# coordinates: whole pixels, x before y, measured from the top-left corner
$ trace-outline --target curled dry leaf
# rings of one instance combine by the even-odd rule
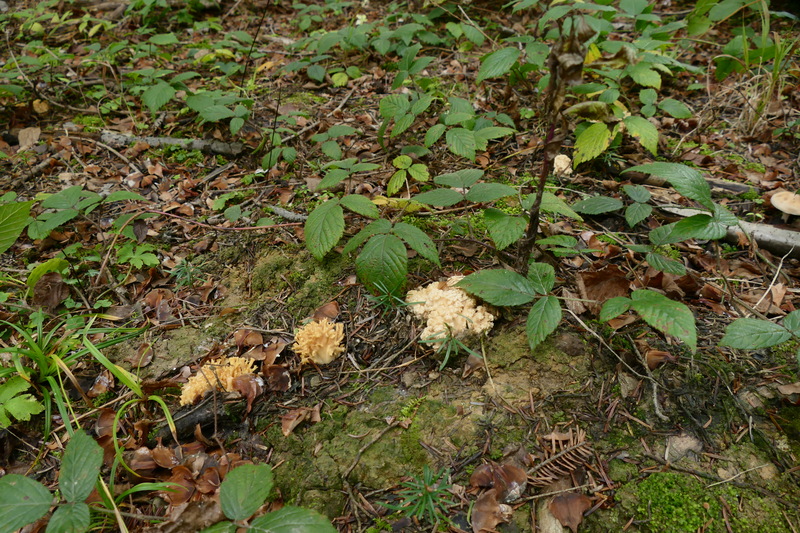
[[[670,352],[657,350],[648,350],[645,355],[646,361],[649,369],[652,370],[659,366],[661,364],[665,362],[673,362],[677,360]]]
[[[263,357],[264,365],[272,365],[276,360],[286,346],[288,346],[289,342],[280,337],[274,336],[263,347],[262,353]]]
[[[315,310],[311,318],[314,320],[319,321],[326,319],[333,321],[339,316],[340,308],[339,304],[335,301],[331,301],[321,306]]]
[[[482,465],[475,469],[470,479],[470,484],[474,487],[495,489],[496,498],[501,501],[506,502],[511,502],[520,498],[527,485],[527,474],[522,468],[510,463],[505,463],[501,465],[491,461],[490,463]]]
[[[239,329],[234,334],[234,341],[240,352],[245,348],[263,344],[263,338],[260,332],[246,329]]]
[[[489,533],[494,531],[498,524],[510,521],[511,516],[513,511],[509,505],[498,503],[495,489],[490,489],[478,497],[472,512],[472,527],[474,533]]]
[[[569,527],[573,533],[577,533],[578,527],[581,523],[583,519],[583,513],[592,506],[591,500],[585,495],[578,493],[567,493],[555,496],[550,502],[549,507],[550,512],[555,516],[564,527]]]
[[[158,467],[157,463],[153,460],[152,452],[149,448],[142,446],[130,453],[130,457],[128,460],[128,464],[133,471],[140,475],[145,475],[150,473]]]
[[[163,491],[160,495],[172,505],[178,505],[189,501],[196,489],[195,482],[191,471],[187,468],[183,466],[177,466],[172,469],[172,475],[166,481],[174,484],[169,491]]]
[[[96,377],[91,387],[86,394],[88,398],[95,398],[98,396],[107,392],[114,387],[114,377],[108,370],[104,370]]]
[[[317,404],[314,408],[300,408],[292,410],[281,416],[281,422],[283,435],[286,436],[290,435],[295,428],[306,419],[313,423],[317,423],[321,421],[320,408],[320,404]]]
[[[43,308],[50,312],[56,309],[69,295],[69,288],[63,281],[61,274],[57,272],[48,272],[41,276],[34,286],[32,302],[34,306]]]
[[[154,352],[150,343],[142,343],[135,354],[130,355],[124,359],[127,362],[134,368],[141,368],[150,364],[153,358]]]
[[[291,385],[291,378],[288,370],[284,367],[280,365],[268,365],[263,368],[263,373],[266,380],[266,389],[273,392],[284,392],[288,391]]]
[[[250,412],[252,408],[253,401],[264,392],[264,382],[262,378],[253,374],[243,374],[233,378],[232,383],[232,389],[239,392],[243,398],[247,400],[246,414]]]
[[[153,449],[151,454],[154,461],[157,465],[163,468],[172,468],[178,465],[180,462],[172,449],[168,448],[162,444],[162,439],[158,437],[156,447]]]

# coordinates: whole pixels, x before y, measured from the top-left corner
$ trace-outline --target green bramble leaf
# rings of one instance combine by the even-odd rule
[[[362,250],[355,260],[356,272],[359,279],[374,291],[382,290],[389,294],[398,295],[406,279],[407,269],[407,251],[401,239],[394,235],[386,234],[378,234],[373,236],[367,241]]]
[[[440,267],[440,262],[436,245],[424,231],[410,224],[403,222],[398,222],[391,231],[406,242],[408,246],[417,252],[421,256]]]
[[[412,165],[408,168],[408,172],[411,177],[415,180],[420,182],[424,182],[429,181],[430,175],[427,167],[423,164],[416,163]]]
[[[33,202],[30,201],[26,202],[17,202],[0,205],[0,254],[9,249],[16,241],[27,224]]]
[[[517,60],[520,54],[520,50],[514,47],[506,47],[491,53],[482,58],[482,63],[475,82],[479,84],[486,79],[503,76],[509,72],[514,64]]]
[[[528,222],[521,216],[508,214],[495,208],[488,208],[484,210],[484,218],[489,234],[497,249],[502,250],[519,240],[524,234]]]
[[[72,503],[81,503],[89,496],[95,485],[102,466],[104,452],[94,439],[88,435],[82,430],[78,429],[73,434],[66,448],[59,477],[59,487],[65,499]]]
[[[428,148],[438,141],[444,133],[447,127],[443,124],[436,124],[429,129],[426,133],[424,139],[424,145]]]
[[[75,502],[61,505],[57,508],[48,522],[46,532],[71,533],[83,533],[90,530],[90,514],[88,505],[83,502]]]
[[[658,253],[651,252],[646,255],[645,259],[648,264],[657,270],[670,274],[681,276],[686,274],[686,269],[683,264]]]
[[[375,204],[366,197],[359,194],[350,194],[341,198],[340,203],[342,206],[360,215],[371,218],[376,218],[380,216],[380,213]]]
[[[446,139],[447,145],[450,151],[455,154],[469,159],[474,161],[476,156],[476,142],[473,132],[464,128],[452,128],[446,132]]]
[[[555,284],[555,271],[552,265],[540,262],[532,262],[529,266],[527,277],[530,280],[535,291],[540,294],[545,295],[551,291]]]
[[[777,345],[790,339],[792,335],[786,328],[772,322],[765,320],[749,318],[740,318],[728,325],[726,329],[725,334],[720,342],[720,346],[727,346],[738,349],[744,349],[751,350],[765,348]]]
[[[142,100],[151,112],[155,112],[168,103],[176,94],[176,90],[169,84],[161,80],[159,80],[156,84],[151,86],[142,93]]]
[[[273,483],[272,469],[267,465],[244,464],[235,468],[228,473],[220,486],[220,505],[225,515],[232,520],[239,521],[248,519],[263,505],[272,489]]]
[[[53,497],[50,493],[42,484],[24,476],[15,474],[8,474],[0,478],[0,530],[4,533],[11,533],[26,525],[34,522],[42,517],[48,512],[53,501]]]
[[[579,221],[583,220],[581,216],[576,212],[565,202],[554,194],[546,190],[541,198],[540,211],[550,213],[560,214]],[[532,194],[527,196],[523,204],[523,208],[529,210],[533,202],[535,195]]]
[[[573,156],[573,163],[575,167],[582,163],[588,161],[596,157],[602,153],[609,147],[611,140],[611,132],[607,126],[602,121],[591,125],[583,130],[577,137],[575,143],[575,150]]]
[[[696,201],[708,209],[713,211],[714,204],[711,198],[711,193],[710,188],[700,172],[686,165],[675,163],[657,162],[635,166],[623,172],[628,172],[635,171],[649,174],[667,179],[677,192],[686,197]]]
[[[599,315],[599,319],[604,322],[612,319],[628,311],[631,306],[631,299],[624,297],[615,297],[607,300],[602,307]]]
[[[644,203],[648,202],[651,198],[651,193],[644,187],[640,185],[635,185],[627,184],[622,187],[625,193],[635,202],[640,203]]]
[[[657,155],[658,141],[659,134],[656,127],[646,119],[640,116],[634,115],[623,118],[623,121],[629,134],[638,140],[642,146],[654,155]]]
[[[694,316],[689,308],[685,304],[672,300],[661,294],[651,290],[635,290],[631,295],[631,307],[651,326],[667,334],[674,336],[687,344],[693,353],[697,350],[697,336]]]
[[[490,304],[500,306],[514,306],[529,303],[535,299],[536,291],[532,282],[518,273],[502,269],[492,269],[478,272],[468,275],[456,285],[470,293],[478,296]]]
[[[530,347],[533,350],[551,334],[556,329],[562,318],[562,310],[558,300],[555,296],[549,295],[538,299],[529,312],[526,323],[526,331]]]
[[[291,506],[285,506],[280,510],[268,513],[253,520],[247,530],[254,533],[335,533],[338,531],[331,524],[329,520],[317,512],[303,508]]]
[[[652,206],[643,203],[635,202],[627,207],[625,212],[625,216],[628,226],[632,228],[642,221],[649,217],[652,212]]]
[[[618,210],[622,208],[624,204],[619,199],[602,196],[594,196],[573,204],[572,208],[579,213],[594,215]]]
[[[455,172],[439,175],[434,178],[434,182],[439,185],[456,188],[465,189],[469,188],[477,182],[484,175],[484,171],[477,169],[463,169]]]
[[[344,232],[344,214],[338,200],[330,200],[316,207],[309,215],[304,225],[306,245],[309,250],[316,259],[321,261],[324,257],[340,240]]]
[[[344,256],[353,252],[371,237],[376,234],[387,233],[392,230],[392,224],[387,220],[380,218],[368,224],[360,231],[349,240],[342,250]]]
[[[454,205],[464,200],[464,195],[452,189],[437,189],[417,195],[413,199],[414,201],[428,205],[439,207],[445,207]]]
[[[692,117],[692,112],[685,104],[675,99],[667,98],[658,104],[658,108],[675,118],[682,119],[687,119]]]

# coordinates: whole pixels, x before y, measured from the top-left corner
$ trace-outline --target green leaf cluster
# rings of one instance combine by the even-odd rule
[[[727,326],[725,333],[719,345],[745,350],[754,350],[772,347],[783,343],[793,338],[800,339],[800,311],[793,311],[784,317],[780,325],[765,319],[745,318],[737,319]],[[800,349],[795,353],[800,365]]]

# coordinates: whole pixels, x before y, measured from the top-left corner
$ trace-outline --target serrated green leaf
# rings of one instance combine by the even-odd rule
[[[376,218],[380,216],[380,213],[375,204],[371,200],[364,196],[357,194],[351,194],[341,198],[340,202],[342,206],[358,214],[371,218]]]
[[[751,350],[771,347],[786,341],[791,338],[791,333],[779,325],[766,320],[747,318],[741,318],[736,320],[727,326],[725,334],[720,342],[720,346],[729,346],[733,348]]]
[[[330,77],[334,87],[344,87],[349,80],[349,76],[344,72],[337,72]]]
[[[548,191],[544,191],[540,206],[540,211],[550,213],[560,214],[579,221],[583,220],[581,216],[576,212],[565,202],[554,194]],[[534,195],[532,194],[526,198],[526,201],[523,207],[528,210],[532,204]]]
[[[561,320],[562,316],[562,310],[558,299],[554,296],[550,295],[539,298],[532,307],[529,312],[526,323],[526,331],[531,350],[535,349],[538,345],[546,339],[548,335],[555,331]]]
[[[232,522],[224,521],[213,525],[200,531],[200,533],[234,533],[238,530],[238,526]]]
[[[520,50],[513,47],[506,47],[491,53],[482,58],[482,63],[475,82],[479,84],[486,79],[503,76],[509,72],[511,68],[517,60],[520,54]]]
[[[532,302],[536,295],[536,291],[531,281],[517,273],[502,269],[492,269],[478,272],[468,275],[456,285],[470,293],[478,296],[490,304],[500,306],[514,306]]]
[[[171,33],[157,34],[152,36],[147,40],[153,44],[160,45],[176,44],[179,42],[177,38],[174,33],[170,32]]]
[[[76,430],[66,448],[59,477],[59,487],[67,501],[73,503],[83,502],[92,491],[97,480],[103,460],[103,449],[96,443],[94,439],[81,430]]]
[[[410,113],[396,118],[394,126],[390,135],[390,138],[393,138],[401,134],[407,130],[413,123],[416,117]]]
[[[665,333],[675,337],[687,344],[693,353],[697,350],[697,336],[694,316],[689,308],[685,304],[672,300],[661,294],[651,290],[635,290],[631,295],[631,307],[651,326]]]
[[[434,100],[433,96],[427,93],[422,93],[419,97],[411,106],[411,113],[415,115],[419,115],[427,110],[430,106]]]
[[[57,508],[48,522],[45,533],[84,533],[90,529],[90,514],[88,505],[82,502],[62,504]]]
[[[392,229],[392,224],[388,220],[382,219],[377,219],[366,226],[348,241],[342,250],[342,254],[345,255],[352,253],[372,236],[381,233],[389,233]]]
[[[14,376],[5,383],[0,386],[0,428],[5,428],[10,426],[13,422],[11,417],[19,421],[26,421],[30,420],[31,416],[42,412],[44,408],[43,404],[39,401],[31,394],[20,394],[30,387],[30,383],[18,376]]]
[[[479,203],[488,203],[503,197],[514,196],[517,194],[517,189],[505,184],[495,183],[477,183],[466,193],[466,199],[472,202]]]
[[[652,207],[647,204],[635,202],[626,208],[625,216],[628,226],[632,228],[642,221],[649,217],[652,212]]]
[[[309,250],[316,259],[321,261],[324,257],[340,240],[344,231],[344,214],[338,200],[330,200],[316,207],[309,215],[304,225],[306,245]]]
[[[426,147],[430,147],[439,140],[446,130],[446,126],[443,124],[434,124],[426,133],[424,139],[424,144]]]
[[[473,131],[473,133],[476,143],[477,148],[481,150],[485,150],[487,145],[487,141],[513,134],[515,130],[507,127],[487,126]]]
[[[176,90],[166,82],[159,80],[155,85],[151,86],[143,92],[141,97],[143,102],[151,112],[157,111],[172,99],[176,95]]]
[[[474,161],[476,154],[476,144],[473,132],[464,128],[454,128],[447,131],[446,136],[447,145],[450,151],[455,154],[469,159]]]
[[[422,230],[410,224],[402,222],[398,222],[391,231],[406,242],[410,248],[416,251],[419,255],[439,266],[440,262],[436,246],[429,236]]]
[[[371,237],[366,243],[355,261],[357,277],[372,290],[376,290],[395,295],[399,294],[406,280],[407,268],[407,253],[404,244],[397,236],[388,234],[379,234]]]
[[[507,214],[497,209],[489,208],[484,211],[484,219],[491,238],[498,250],[502,250],[520,239],[524,234],[528,222],[521,216]]]
[[[800,335],[800,311],[793,311],[784,318],[782,323],[783,327],[787,329],[792,333],[796,335]]]
[[[662,272],[679,276],[686,274],[686,269],[683,264],[675,260],[669,258],[661,254],[651,252],[646,255],[645,260],[650,266]]]
[[[462,23],[461,27],[467,39],[476,45],[480,46],[484,43],[485,37],[483,33],[475,26],[471,24],[466,23]]]
[[[336,169],[329,170],[317,186],[317,190],[324,190],[328,188],[334,187],[352,175],[352,171],[347,169],[335,168]]]
[[[555,283],[555,271],[552,265],[540,262],[534,262],[529,265],[527,277],[531,282],[535,291],[540,294],[545,295],[551,291]]]
[[[0,533],[11,533],[26,525],[34,522],[42,517],[49,511],[53,498],[49,491],[41,484],[24,476],[13,474],[8,474],[0,478]]]
[[[464,200],[464,195],[452,189],[436,189],[415,196],[413,200],[420,203],[437,207],[445,207],[454,205]]]
[[[389,197],[397,193],[403,186],[406,182],[407,174],[406,170],[398,170],[392,175],[387,184],[386,192]]]
[[[631,115],[622,119],[625,125],[629,134],[633,137],[637,139],[642,146],[654,155],[657,155],[659,133],[657,129],[653,124],[643,117],[635,115]]]
[[[671,98],[667,98],[658,104],[659,108],[674,118],[685,119],[691,118],[693,116],[691,110],[683,103],[677,100]]]
[[[0,205],[0,254],[9,249],[16,241],[27,224],[33,202],[19,202]]]
[[[387,119],[393,119],[407,113],[411,107],[407,96],[405,95],[392,94],[382,98],[379,104],[379,112],[382,118]]]
[[[226,106],[214,104],[199,110],[199,115],[204,121],[211,122],[217,122],[235,116],[235,113]]]
[[[416,163],[412,165],[408,170],[410,176],[417,181],[423,182],[429,181],[430,175],[427,167],[423,164]]]
[[[334,160],[340,159],[343,155],[342,150],[337,141],[333,140],[328,140],[323,142],[320,148],[323,154]]]
[[[455,172],[443,174],[435,177],[433,181],[437,184],[449,187],[468,189],[484,176],[484,171],[477,169],[463,169]]]
[[[260,533],[336,533],[337,529],[332,526],[330,521],[322,515],[314,511],[300,507],[286,506],[277,511],[268,513],[253,520],[248,528],[249,532]]]
[[[65,209],[74,208],[80,200],[83,190],[81,186],[76,185],[64,189],[57,193],[49,195],[42,201],[41,206],[47,209]]]
[[[661,76],[659,72],[653,69],[652,65],[644,61],[642,61],[627,68],[627,72],[634,81],[640,85],[647,87],[651,87],[659,90],[661,86]]]
[[[651,193],[644,187],[640,185],[635,185],[627,184],[622,187],[624,191],[634,202],[643,203],[648,202],[651,198]]]
[[[649,88],[645,89],[642,89],[639,93],[640,102],[645,105],[652,105],[656,103],[658,96],[657,92],[654,89]]]
[[[413,161],[409,156],[405,155],[401,155],[394,158],[392,162],[393,166],[398,169],[408,169],[412,165]]]
[[[637,171],[649,174],[667,179],[676,191],[688,198],[696,201],[705,207],[710,210],[714,210],[714,204],[711,198],[711,193],[710,188],[700,172],[683,164],[658,162],[635,166],[623,172]]]
[[[576,138],[573,163],[575,166],[595,158],[606,150],[610,144],[611,138],[611,133],[608,127],[603,123],[598,122],[591,125],[582,131]]]
[[[251,517],[266,500],[273,486],[273,476],[271,468],[267,465],[244,464],[235,468],[228,473],[221,485],[219,491],[220,505],[226,517],[235,521],[245,520]]]
[[[615,297],[607,300],[603,305],[599,314],[599,319],[604,322],[612,319],[626,312],[630,309],[632,303],[630,299],[625,297]]]
[[[306,72],[309,78],[318,82],[323,82],[327,71],[322,65],[317,64],[313,64],[308,67]]]
[[[594,196],[573,204],[572,208],[579,213],[595,215],[615,211],[622,208],[624,204],[619,199],[603,196]]]

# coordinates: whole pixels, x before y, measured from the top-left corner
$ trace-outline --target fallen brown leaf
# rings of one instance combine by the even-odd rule
[[[592,504],[590,499],[585,495],[578,493],[568,493],[555,496],[550,502],[549,507],[550,512],[555,516],[564,527],[569,527],[573,533],[577,533],[578,527],[581,523],[583,519],[583,513],[590,508]]]

